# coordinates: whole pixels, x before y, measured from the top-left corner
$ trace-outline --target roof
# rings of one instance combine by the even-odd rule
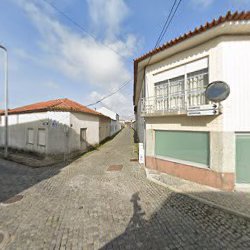
[[[213,19],[211,22],[207,22],[206,24],[196,28],[192,31],[190,31],[176,38],[165,43],[159,47],[154,49],[150,51],[138,58],[134,60],[134,99],[135,97],[135,87],[136,83],[137,73],[138,64],[142,61],[153,56],[154,55],[162,51],[182,42],[190,38],[207,31],[217,26],[226,22],[233,21],[237,21],[250,20],[250,11],[236,12],[232,13],[229,11],[225,16],[221,16],[217,19]]]
[[[85,113],[99,116],[103,116],[104,115],[100,113],[86,107],[76,102],[66,98],[62,99],[59,99],[42,102],[32,104],[12,109],[10,109],[8,113],[11,114],[15,114],[32,113],[37,112],[56,111],[63,111],[74,112]]]

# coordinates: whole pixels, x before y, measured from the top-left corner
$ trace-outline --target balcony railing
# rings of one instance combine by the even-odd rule
[[[141,104],[141,112],[143,116],[148,116],[167,115],[171,115],[186,114],[187,112],[188,107],[208,104],[208,102],[205,97],[204,93],[206,89],[199,89],[201,88],[186,92],[178,92],[171,94],[167,96],[154,96],[143,98],[142,97]]]

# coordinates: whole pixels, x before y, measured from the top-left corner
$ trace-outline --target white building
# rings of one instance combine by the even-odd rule
[[[111,119],[111,123],[110,136],[112,136],[121,130],[121,124],[119,120],[119,115],[116,113],[104,107],[102,107],[98,109],[97,108],[97,112],[101,113],[106,116],[110,118]]]
[[[144,143],[146,167],[162,172],[199,183],[227,190],[233,190],[236,184],[250,183],[250,111],[249,107],[250,79],[249,67],[250,63],[250,12],[234,13],[229,12],[226,16],[222,17],[183,35],[150,52],[135,60],[134,85],[134,103],[138,134],[140,141]],[[217,80],[225,81],[230,87],[231,93],[227,100],[221,103],[215,115],[193,116],[188,116],[188,109],[192,106],[201,106],[210,104],[204,94],[206,86],[210,83]]]
[[[37,103],[13,109],[9,111],[9,147],[15,149],[39,153],[47,155],[62,154],[68,154],[87,151],[91,147],[95,146],[105,139],[110,136],[110,118],[103,115],[80,104],[68,99],[59,99],[45,102]],[[4,119],[1,119],[0,130],[0,146],[4,147]]]

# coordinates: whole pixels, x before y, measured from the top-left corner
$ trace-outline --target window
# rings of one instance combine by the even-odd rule
[[[188,106],[196,106],[201,105],[208,104],[208,100],[206,100],[204,93],[205,89],[208,84],[208,69],[206,68],[201,70],[200,70],[166,80],[161,82],[155,83],[155,103],[156,111],[166,111],[170,112],[179,111],[185,111]]]
[[[86,132],[87,128],[81,128],[80,131],[80,141],[82,142],[86,142],[86,138],[87,140],[86,136]]]
[[[188,106],[196,106],[201,105],[208,104],[208,100],[206,100],[204,93],[204,91],[206,87],[208,84],[208,69],[205,69],[197,71],[187,74],[187,98]]]
[[[41,146],[46,146],[46,134],[45,129],[38,129],[38,145]]]
[[[184,109],[185,105],[184,84],[184,76],[180,76],[168,80],[163,82],[157,83],[155,84],[156,100],[156,106],[159,111],[163,110],[176,111]]]
[[[189,162],[201,164],[205,166],[209,166],[210,149],[209,142],[209,132],[179,131],[173,131],[155,130],[155,153],[157,156],[168,157],[176,160]]]
[[[32,128],[28,128],[27,131],[27,144],[34,144],[34,130]]]

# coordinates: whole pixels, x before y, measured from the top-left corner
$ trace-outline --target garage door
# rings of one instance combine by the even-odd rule
[[[236,137],[236,182],[239,183],[250,183],[250,134],[237,134]]]

